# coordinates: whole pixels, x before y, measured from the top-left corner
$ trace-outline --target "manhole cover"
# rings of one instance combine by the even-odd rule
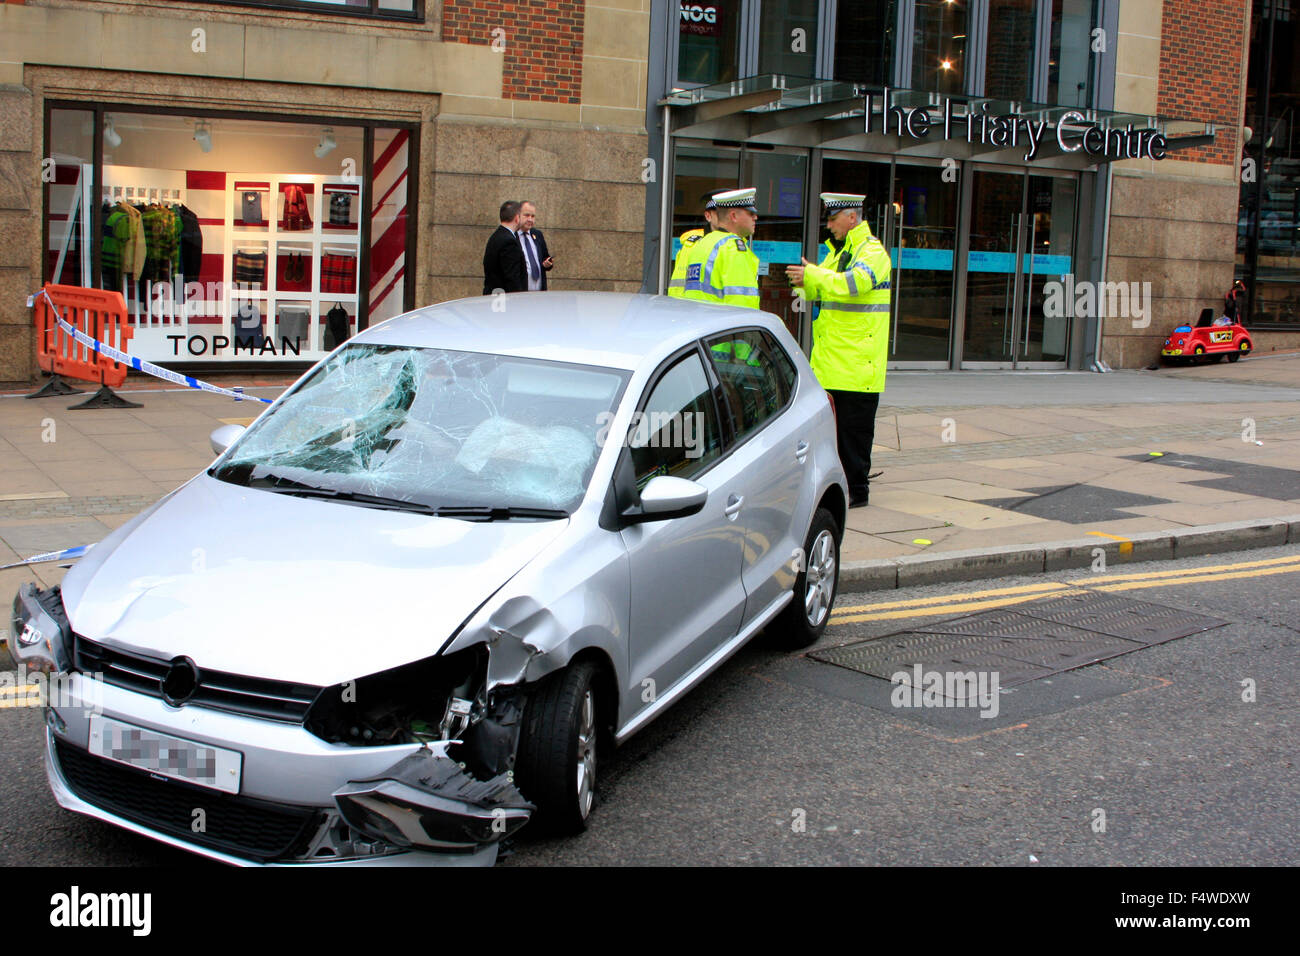
[[[1225,625],[1225,621],[1174,608],[1133,600],[1116,595],[1087,591],[1017,608],[1021,614],[1041,620],[1065,624],[1150,645],[1186,636]]]
[[[1083,592],[1061,599],[980,613],[808,654],[813,659],[888,680],[900,671],[909,672],[919,666],[923,672],[997,672],[1000,686],[1011,686],[1084,666],[1162,642],[1226,625],[1226,621],[1108,594]]]

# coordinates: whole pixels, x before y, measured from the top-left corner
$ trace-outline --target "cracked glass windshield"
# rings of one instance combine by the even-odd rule
[[[480,353],[378,345],[352,345],[335,355],[270,413],[247,431],[213,475],[224,481],[304,496],[330,498],[350,503],[454,514],[457,509],[492,512],[487,517],[548,517],[575,509],[586,489],[598,453],[597,432],[618,399],[628,375],[622,371]]]

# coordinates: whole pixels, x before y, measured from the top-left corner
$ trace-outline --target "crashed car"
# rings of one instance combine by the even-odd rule
[[[51,590],[24,584],[13,604],[13,650],[21,665],[61,678],[45,710],[47,781],[63,807],[234,865],[493,863],[501,843],[527,824],[556,833],[581,832],[592,813],[599,769],[610,748],[645,726],[760,631],[779,646],[806,647],[823,632],[835,598],[847,496],[830,403],[786,327],[765,313],[650,296],[556,292],[454,301],[408,313],[361,333],[314,366],[247,428],[227,425],[213,433],[214,464],[100,542]]]
[[[1162,362],[1194,362],[1206,359],[1217,362],[1226,355],[1230,362],[1236,362],[1243,356],[1248,355],[1253,347],[1250,335],[1246,329],[1234,320],[1223,316],[1215,318],[1212,309],[1204,309],[1195,326],[1182,325],[1175,328],[1166,339],[1161,350]]]

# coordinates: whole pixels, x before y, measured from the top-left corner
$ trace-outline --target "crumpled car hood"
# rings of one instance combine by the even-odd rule
[[[568,520],[475,522],[332,503],[232,485],[203,474],[100,543],[65,576],[62,592],[73,630],[92,640],[165,659],[187,655],[201,668],[326,687],[435,654],[468,616],[555,538],[568,525]]]

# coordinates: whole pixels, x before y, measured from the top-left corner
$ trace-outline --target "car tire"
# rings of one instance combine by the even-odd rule
[[[1249,354],[1251,350],[1250,344],[1248,340],[1243,340],[1239,349],[1228,354],[1228,360],[1231,362],[1237,362],[1241,357]]]
[[[589,661],[571,666],[539,683],[530,695],[526,708],[516,760],[515,775],[520,792],[537,807],[533,820],[533,829],[554,835],[574,834],[584,831],[595,801],[597,741],[600,735],[595,688],[596,666]]]
[[[794,597],[768,630],[769,643],[782,649],[795,650],[810,646],[820,638],[826,628],[837,592],[839,569],[840,530],[831,512],[820,507],[815,513],[804,544],[804,561],[793,588]]]

